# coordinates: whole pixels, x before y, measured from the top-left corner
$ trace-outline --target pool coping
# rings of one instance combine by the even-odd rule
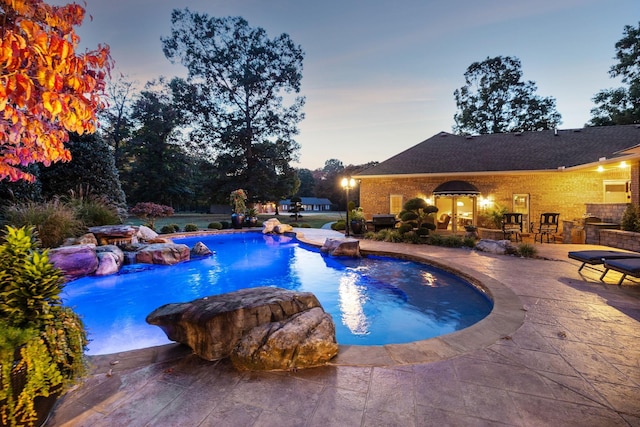
[[[525,309],[519,297],[506,285],[478,271],[449,260],[446,264],[435,258],[424,255],[409,254],[400,247],[381,250],[361,248],[361,252],[366,255],[390,256],[429,264],[462,277],[485,292],[493,300],[493,309],[484,319],[462,330],[432,338],[403,344],[389,344],[377,346],[339,345],[338,355],[327,363],[334,366],[395,366],[434,362],[448,359],[488,347],[500,340],[508,340],[523,325],[525,318]],[[109,354],[87,356],[94,369],[108,370],[117,360],[120,369],[135,368],[149,364],[172,360],[193,353],[188,346],[177,343]],[[319,242],[305,238],[304,232],[297,232],[296,237],[300,242],[316,247],[322,247]],[[198,234],[214,234],[216,233],[200,233],[189,234],[188,238]]]

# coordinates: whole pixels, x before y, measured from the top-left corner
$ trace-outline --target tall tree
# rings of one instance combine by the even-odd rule
[[[543,130],[557,127],[561,122],[561,116],[556,110],[555,99],[551,97],[544,98],[535,94],[537,87],[533,81],[522,81],[521,61],[517,58],[499,56],[471,64],[465,73],[465,86],[454,91],[454,95],[458,109],[454,116],[455,124],[452,129],[459,134],[480,134]]]
[[[179,129],[184,120],[180,110],[175,107],[171,92],[165,81],[161,79],[147,83],[134,105],[132,117],[139,126],[133,137],[128,154],[127,165],[124,169],[121,177],[129,204],[148,201],[171,206],[182,203],[191,198],[191,190],[188,185],[191,168],[189,160],[181,147]]]
[[[126,208],[125,194],[122,189],[118,173],[108,144],[96,134],[87,134],[83,135],[71,134],[68,146],[71,152],[72,158],[69,163],[57,163],[41,170],[39,178],[42,185],[43,197],[47,199],[57,195],[68,195],[71,190],[75,191],[86,186],[95,194],[103,195],[116,206]]]
[[[304,168],[301,168],[297,170],[298,177],[300,181],[300,187],[295,195],[299,197],[309,197],[315,195],[314,187],[315,185],[315,180],[312,171]]]
[[[592,117],[588,125],[593,126],[600,126],[634,124],[640,123],[640,22],[637,27],[629,26],[624,26],[623,38],[615,44],[617,63],[612,66],[609,73],[612,78],[621,77],[622,82],[629,86],[623,87],[602,90],[596,94],[592,100],[597,106],[591,110]]]
[[[109,81],[106,88],[107,96],[107,107],[100,111],[101,127],[101,133],[113,149],[114,162],[119,171],[122,166],[122,158],[124,149],[123,145],[131,138],[133,130],[132,113],[132,106],[136,92],[136,83],[132,81],[128,80],[127,76],[120,74],[117,79]]]
[[[85,11],[80,5],[52,6],[40,0],[0,0],[0,7],[0,118],[0,180],[7,179],[14,181],[22,179],[33,182],[36,178],[23,167],[39,162],[47,166],[52,162],[70,161],[70,152],[64,145],[68,140],[68,132],[93,133],[96,128],[96,112],[101,106],[100,95],[104,88],[104,79],[112,64],[108,46],[99,46],[97,50],[76,55],[79,39],[73,27],[81,25]]]
[[[173,10],[171,36],[162,39],[165,56],[173,62],[181,62],[188,70],[188,79],[174,79],[172,85],[181,109],[190,115],[190,124],[193,128],[190,140],[201,142],[201,147],[213,156],[220,172],[219,201],[223,203],[234,188],[243,188],[253,197],[264,199],[272,195],[274,182],[289,186],[276,192],[285,195],[293,192],[296,179],[288,179],[286,175],[295,175],[295,170],[280,162],[297,159],[299,146],[293,138],[298,132],[297,125],[303,118],[304,98],[296,95],[300,90],[303,52],[285,33],[270,40],[263,28],[253,28],[241,17],[217,18],[184,10]],[[263,179],[267,168],[279,178],[271,181]],[[290,104],[285,105],[285,95]]]

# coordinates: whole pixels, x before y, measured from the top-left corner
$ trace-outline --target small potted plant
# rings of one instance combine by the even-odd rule
[[[258,213],[257,209],[252,207],[252,208],[247,209],[245,218],[245,222],[248,227],[256,227],[258,222],[258,218],[257,217]]]
[[[350,213],[350,224],[351,230],[354,234],[358,235],[363,234],[366,228],[365,223],[366,225],[366,219],[362,207],[357,207],[359,208],[352,209]]]
[[[59,294],[65,281],[63,273],[49,262],[47,251],[39,251],[33,228],[15,229],[8,226],[0,249],[0,426],[41,426],[45,421],[57,398],[79,379],[85,372],[84,350],[87,343],[86,333],[82,321],[70,308],[62,306]]]
[[[243,225],[245,215],[246,207],[246,203],[247,197],[246,192],[242,189],[238,189],[230,192],[230,204],[232,208],[232,214],[231,219],[232,227],[236,229],[241,229]]]

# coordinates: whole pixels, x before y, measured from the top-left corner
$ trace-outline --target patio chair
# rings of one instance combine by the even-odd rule
[[[448,227],[451,217],[450,215],[446,214],[442,214],[437,222],[437,229],[441,229],[446,230]]]
[[[618,283],[618,286],[621,286],[623,282],[627,275],[635,277],[640,277],[640,258],[636,257],[637,258],[611,259],[605,259],[604,264],[605,270],[601,278],[610,270],[614,270],[623,274]]]
[[[516,242],[521,241],[521,236],[523,229],[523,213],[504,213],[502,219],[502,229],[505,240],[511,240],[511,236],[513,235]]]
[[[559,213],[541,213],[540,220],[537,230],[534,231],[534,243],[539,235],[540,239],[540,243],[542,243],[543,236],[546,236],[547,243],[549,243],[550,235],[555,243],[555,235],[558,231],[559,223]]]
[[[572,251],[568,252],[568,257],[575,260],[582,262],[582,263],[578,271],[579,272],[585,267],[596,269],[589,266],[598,265],[603,265],[606,261],[611,260],[635,258],[640,259],[640,253],[627,252],[611,250],[585,250],[583,251]],[[608,271],[606,268],[599,279],[603,280]]]

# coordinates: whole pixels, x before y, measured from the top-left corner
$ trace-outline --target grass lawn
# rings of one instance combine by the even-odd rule
[[[186,224],[195,224],[199,229],[207,229],[208,224],[212,222],[231,221],[230,215],[216,214],[203,214],[179,213],[169,217],[157,219],[155,225],[156,231],[160,231],[164,225],[177,224],[183,231]],[[258,215],[258,219],[263,222],[270,218],[276,218],[282,223],[297,223],[298,225],[307,224],[312,228],[321,228],[324,224],[342,219],[344,219],[344,213],[337,212],[307,213],[303,212],[302,217],[297,221],[286,212],[277,216],[262,214]],[[134,225],[140,225],[146,222],[134,217],[130,217],[125,220],[125,224]]]

